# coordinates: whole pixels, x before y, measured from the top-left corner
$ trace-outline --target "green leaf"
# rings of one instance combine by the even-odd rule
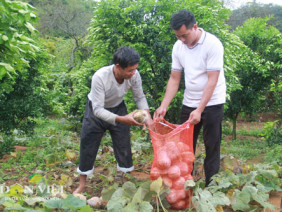
[[[35,33],[33,32],[36,31],[36,30],[31,23],[27,22],[25,25],[31,33]]]
[[[93,212],[94,210],[88,205],[87,205],[82,208],[77,211],[79,212]]]
[[[137,191],[134,195],[132,201],[134,203],[139,203],[143,202],[145,196],[148,192],[148,190],[146,190],[141,187],[139,187]]]
[[[124,196],[122,188],[118,188],[112,195],[111,198],[107,204],[107,209],[110,211],[122,211],[122,210],[126,204],[131,200],[125,196]]]
[[[192,180],[187,180],[184,185],[185,190],[189,190],[191,188],[195,187],[195,182]]]
[[[44,202],[47,200],[45,198],[41,197],[28,197],[30,198],[25,198],[24,201],[30,206],[35,206],[36,203],[40,202]]]
[[[14,72],[15,70],[10,64],[6,63],[4,63],[0,62],[0,66],[4,66],[7,71]]]
[[[106,189],[103,189],[102,192],[102,196],[103,200],[110,200],[112,196],[119,187],[120,186],[116,183],[114,183],[114,184],[110,186]],[[102,176],[101,174],[100,176]]]
[[[63,202],[63,206],[70,209],[75,209],[82,208],[82,207],[86,206],[86,201],[84,201],[79,198],[75,197],[72,195],[68,195],[66,199],[62,200]]]
[[[158,195],[160,193],[162,185],[162,181],[163,182],[161,177],[157,178],[159,179],[153,181],[150,186],[150,190],[156,192]]]
[[[127,183],[124,183],[122,187],[125,195],[130,198],[132,198],[136,192],[137,190],[137,189],[134,183],[133,183],[129,181],[125,182]]]
[[[30,13],[30,17],[35,18],[37,17],[34,13]]]
[[[250,194],[247,192],[241,191],[237,189],[233,192],[235,193],[234,197],[232,201],[232,209],[236,211],[237,210],[246,211],[244,210],[249,210],[250,208],[249,203],[251,199]]]
[[[218,205],[225,205],[229,206],[230,205],[230,201],[229,199],[224,193],[220,192],[215,192],[217,193],[214,193],[212,198],[211,201],[213,205],[214,206],[216,207]]]
[[[3,66],[0,66],[0,80],[6,75],[7,71]]]
[[[132,203],[130,203],[124,208],[124,212],[138,212],[139,210],[139,208],[137,204],[130,202]]]
[[[134,202],[129,203],[124,209],[124,212],[149,212],[153,211],[153,207],[152,206],[149,202],[144,201],[140,203],[132,203]]]
[[[52,199],[48,200],[44,203],[45,207],[53,209],[63,209],[63,201],[60,199]]]
[[[200,189],[198,189],[198,194],[199,195],[193,196],[192,201],[196,208],[198,212],[216,212],[216,210],[214,206],[210,200],[211,198],[212,200],[212,195],[209,191]]]
[[[2,38],[5,42],[6,41],[9,39],[6,35],[3,35]]]
[[[153,211],[153,207],[152,206],[149,202],[145,202],[145,201],[141,203],[140,208],[140,212],[149,212]]]
[[[122,212],[125,204],[124,202],[121,202],[117,200],[109,200],[107,204],[107,210],[110,212]]]

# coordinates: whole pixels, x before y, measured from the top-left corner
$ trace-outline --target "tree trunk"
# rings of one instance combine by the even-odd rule
[[[78,40],[75,36],[74,39],[75,41],[74,46],[73,48],[72,51],[70,58],[70,66],[68,70],[69,73],[74,67],[76,65],[74,63],[75,53],[78,47],[79,47]]]
[[[236,113],[232,120],[233,124],[232,136],[232,140],[236,140],[236,133],[237,121],[238,113]]]

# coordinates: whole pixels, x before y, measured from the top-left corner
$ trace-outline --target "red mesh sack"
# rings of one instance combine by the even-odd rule
[[[149,129],[150,136],[152,141],[154,153],[154,158],[151,169],[150,174],[150,179],[155,180],[161,177],[165,183],[169,186],[171,191],[166,197],[167,202],[169,203],[172,209],[183,209],[188,208],[191,202],[192,194],[192,190],[185,191],[184,186],[185,180],[193,180],[191,174],[193,167],[193,163],[195,159],[194,155],[193,146],[193,133],[194,125],[190,125],[187,121],[181,125],[172,124],[164,120],[161,122],[155,122],[155,129]]]

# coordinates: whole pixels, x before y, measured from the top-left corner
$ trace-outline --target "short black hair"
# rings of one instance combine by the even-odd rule
[[[135,65],[139,63],[140,61],[140,56],[136,50],[131,47],[125,46],[121,46],[123,47],[118,48],[116,52],[114,53],[113,58],[113,62],[115,65],[118,64],[123,68],[127,68],[126,67]]]
[[[170,25],[174,31],[180,29],[183,24],[185,25],[187,29],[191,29],[196,23],[196,21],[195,17],[193,13],[187,10],[181,10],[177,13],[173,14],[171,18]]]

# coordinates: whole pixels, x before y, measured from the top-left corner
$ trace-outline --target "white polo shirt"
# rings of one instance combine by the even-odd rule
[[[198,107],[205,87],[207,83],[208,79],[207,71],[220,71],[218,81],[212,96],[207,106],[215,105],[225,103],[226,99],[226,85],[223,67],[223,59],[224,49],[222,44],[219,39],[215,36],[205,31],[201,28],[199,28],[202,32],[201,37],[198,42],[194,47],[190,48],[185,44],[179,40],[174,44],[172,52],[172,70],[177,71],[182,71],[184,68],[185,82],[185,88],[184,95],[183,104],[189,107]]]

